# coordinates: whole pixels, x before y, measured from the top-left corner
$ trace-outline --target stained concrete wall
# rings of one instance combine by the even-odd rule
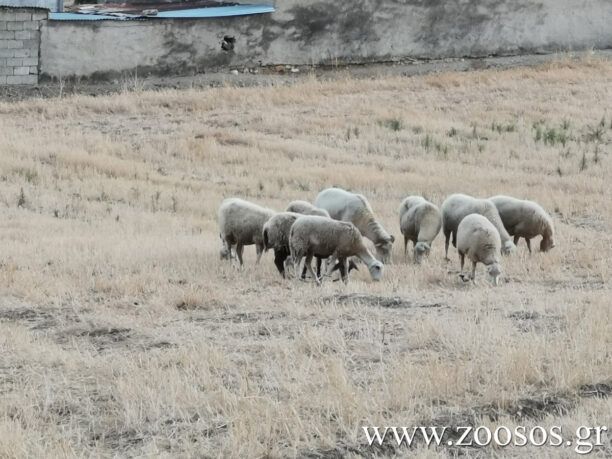
[[[46,10],[31,8],[9,8],[0,6],[0,85],[11,85],[34,84],[38,83],[39,66],[40,32],[41,24],[46,19],[48,14]]]
[[[62,11],[63,7],[63,0],[0,0],[0,5],[6,6],[21,7],[28,7],[43,8],[49,10],[53,12]]]
[[[270,14],[222,19],[71,22],[49,21],[42,30],[41,71],[47,76],[79,77],[110,76],[139,69],[139,73],[178,74],[221,67],[281,64],[302,65],[395,60],[406,57],[435,58],[548,52],[594,48],[612,48],[612,0],[356,0],[352,1],[324,0],[284,0],[276,2],[277,12]],[[221,50],[221,42],[225,34],[236,38],[235,49],[230,52]]]

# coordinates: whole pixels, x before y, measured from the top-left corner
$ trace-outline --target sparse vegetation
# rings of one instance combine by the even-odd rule
[[[570,126],[564,122],[560,128],[551,127],[545,126],[542,122],[538,122],[534,124],[535,134],[535,138],[536,142],[542,142],[547,145],[553,146],[559,144],[565,147],[569,139],[568,132],[564,128],[564,126]]]
[[[611,170],[608,129],[585,143],[588,127],[599,128],[612,103],[612,63],[590,58],[588,62],[402,78],[322,81],[311,78],[283,86],[148,92],[132,81],[123,93],[111,96],[70,96],[0,104],[0,457],[338,457],[392,455],[394,450],[365,448],[362,425],[562,425],[567,434],[579,425],[601,425],[609,421],[612,399],[592,395],[611,387],[612,313],[610,306],[612,203],[609,196]],[[499,193],[531,198],[554,213],[558,244],[550,253],[529,255],[522,241],[515,256],[504,257],[502,286],[463,286],[457,279],[458,259],[445,263],[442,236],[434,241],[430,257],[417,268],[404,262],[402,243],[397,243],[382,283],[371,283],[366,268],[352,273],[350,285],[327,281],[320,289],[307,282],[280,279],[268,252],[256,269],[254,248],[247,247],[242,271],[220,261],[217,208],[224,197],[239,196],[282,211],[292,199],[313,199],[321,188],[336,185],[366,194],[383,224],[399,239],[397,208],[407,194],[422,193],[438,205],[453,191],[484,197]],[[557,456],[560,448],[397,450],[398,456]]]
[[[515,132],[516,128],[516,124],[514,123],[508,123],[506,124],[494,122],[491,125],[491,130],[498,133],[508,133]]]
[[[399,131],[403,129],[403,125],[402,121],[396,118],[389,118],[391,119],[386,119],[379,122],[380,125],[385,127],[393,131]]]

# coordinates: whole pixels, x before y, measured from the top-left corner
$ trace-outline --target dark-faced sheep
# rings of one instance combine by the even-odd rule
[[[243,258],[242,258],[244,246],[254,244],[256,247],[257,257],[256,264],[260,260],[263,250],[263,236],[262,232],[264,224],[275,214],[275,211],[262,207],[250,202],[237,198],[228,198],[223,201],[218,212],[218,219],[221,239],[223,244],[220,254],[222,258],[231,258],[232,246],[236,246],[235,252],[241,266],[243,265]]]
[[[472,262],[471,280],[475,282],[475,276],[476,266],[479,262],[485,265],[488,273],[495,285],[498,285],[501,268],[499,264],[501,243],[500,235],[495,227],[488,219],[481,215],[477,214],[471,214],[463,218],[457,229],[457,247],[460,259],[461,271],[463,272],[465,257],[467,256]]]
[[[324,209],[328,212],[332,219],[353,223],[363,235],[374,243],[377,258],[384,263],[388,263],[391,257],[392,245],[395,239],[394,236],[390,235],[377,220],[371,207],[366,198],[362,195],[349,192],[339,188],[329,188],[320,192],[315,201],[315,206]]]
[[[399,210],[400,230],[404,237],[404,255],[407,256],[407,249],[408,241],[413,241],[413,259],[415,263],[420,263],[423,256],[427,256],[430,252],[432,243],[440,231],[442,224],[442,216],[437,206],[420,196],[409,196],[402,201]]]
[[[339,221],[317,216],[302,216],[295,221],[291,228],[290,235],[290,251],[297,273],[302,259],[304,258],[308,271],[320,286],[320,280],[313,271],[311,264],[313,257],[327,258],[332,257],[339,262],[339,268],[342,280],[346,283],[348,282],[348,258],[354,256],[360,258],[368,267],[372,279],[378,281],[382,277],[383,269],[383,264],[373,257],[365,245],[359,230],[352,223]]]
[[[285,260],[290,256],[289,241],[289,236],[291,227],[296,219],[302,215],[294,212],[280,212],[270,218],[263,226],[263,236],[264,250],[273,249],[275,256],[274,263],[282,277],[285,278]]]
[[[554,236],[554,228],[552,220],[550,216],[540,205],[535,202],[527,200],[522,200],[507,196],[499,195],[489,199],[496,206],[504,226],[509,234],[514,237],[514,243],[517,244],[520,237],[525,239],[529,251],[531,254],[531,239],[538,236],[543,236],[540,245],[540,251],[545,252],[555,247]]]
[[[452,235],[452,242],[453,246],[457,247],[457,230],[460,223],[464,217],[473,213],[482,215],[488,219],[498,231],[501,238],[503,254],[511,253],[516,247],[505,228],[495,205],[489,199],[479,199],[463,194],[453,194],[446,199],[441,206],[442,216],[442,227],[445,238],[445,252],[447,260],[448,254],[449,241]]]

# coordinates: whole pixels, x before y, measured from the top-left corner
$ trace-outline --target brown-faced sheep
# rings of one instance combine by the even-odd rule
[[[392,245],[395,239],[394,236],[390,235],[376,219],[373,211],[366,198],[362,195],[349,192],[339,188],[329,188],[320,192],[315,201],[315,206],[326,210],[330,215],[332,219],[353,223],[358,228],[362,235],[371,240],[375,246],[377,258],[384,263],[388,263],[391,257]]]
[[[352,256],[359,257],[368,267],[372,279],[378,281],[382,277],[383,269],[383,264],[373,257],[365,245],[359,231],[352,223],[337,221],[323,217],[315,216],[302,216],[295,221],[291,228],[289,241],[291,254],[297,273],[301,260],[305,257],[306,268],[320,286],[320,280],[313,271],[311,266],[312,258],[316,256],[323,258],[333,257],[338,260],[341,277],[344,282],[348,283],[348,258]]]
[[[535,237],[542,236],[540,244],[540,251],[545,252],[555,247],[554,236],[554,228],[552,220],[550,216],[540,205],[535,202],[527,200],[522,200],[507,196],[499,195],[490,198],[498,211],[504,226],[510,235],[514,237],[514,243],[517,244],[520,237],[525,239],[529,251],[531,254],[531,245],[530,240]]]
[[[471,214],[463,218],[457,229],[457,247],[460,259],[462,273],[466,255],[472,262],[471,280],[475,282],[475,273],[477,262],[483,263],[487,267],[487,271],[494,284],[498,285],[501,269],[499,260],[500,256],[501,241],[499,233],[493,224],[484,216],[477,214]]]
[[[400,230],[404,237],[404,255],[407,256],[407,249],[408,241],[413,241],[413,258],[415,263],[420,263],[423,256],[427,256],[431,249],[431,244],[440,231],[442,224],[442,216],[437,206],[420,196],[409,196],[403,200],[399,208]]]
[[[224,200],[220,206],[218,213],[218,219],[220,231],[220,235],[223,245],[221,252],[221,258],[230,258],[231,254],[232,246],[236,245],[235,253],[242,267],[243,264],[243,249],[245,245],[256,245],[257,258],[256,263],[260,260],[263,250],[263,225],[276,213],[273,210],[262,207],[250,202],[237,198],[229,198]]]
[[[445,239],[445,252],[447,260],[448,254],[449,240],[452,235],[452,242],[453,246],[457,247],[457,230],[459,225],[463,218],[470,214],[476,213],[485,216],[492,223],[499,233],[502,244],[502,253],[507,254],[513,251],[516,247],[504,226],[495,205],[487,199],[479,199],[463,194],[453,194],[446,199],[441,206],[442,216],[442,226]]]

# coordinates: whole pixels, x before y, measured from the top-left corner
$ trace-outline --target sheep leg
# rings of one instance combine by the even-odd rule
[[[317,277],[312,268],[312,261],[313,257],[312,255],[308,255],[305,260],[305,265],[308,271],[315,281],[320,287],[321,283],[321,282],[319,278]]]
[[[316,257],[316,258],[317,278],[321,279],[321,272],[322,260],[320,257]]]
[[[451,233],[452,235],[452,241],[453,247],[457,248],[457,234],[456,230]]]
[[[259,264],[261,258],[263,253],[263,245],[259,244],[256,244],[256,252],[257,256],[255,264]]]
[[[348,284],[348,260],[346,259],[341,259],[339,260],[338,261],[338,269],[339,269],[342,281],[346,284]]]
[[[244,247],[242,244],[238,243],[236,247],[236,254],[239,261],[241,268],[243,265],[243,253]]]
[[[474,261],[472,263],[472,271],[471,275],[472,281],[475,285],[475,275],[476,267],[477,263]]]
[[[458,252],[460,261],[460,270],[459,277],[462,281],[466,281],[465,276],[463,272],[465,260],[465,254],[460,252]]]
[[[406,262],[407,260],[407,249],[408,239],[406,235],[404,235],[404,258]]]
[[[292,255],[293,261],[294,271],[296,274],[296,279],[297,277],[297,273],[301,272],[300,271],[300,263],[301,265],[302,256],[299,256],[294,254]],[[305,279],[305,274],[304,272],[300,278],[303,280]],[[304,267],[305,271],[306,267]]]
[[[528,249],[530,254],[532,253],[530,239],[526,238],[525,238]]]
[[[515,245],[516,246],[517,246],[519,241],[520,237],[516,235],[514,235],[513,241]]]
[[[448,261],[450,261],[449,257],[448,259],[449,241],[450,237],[450,233],[445,233],[445,259]]]
[[[285,260],[287,257],[287,253],[283,250],[275,250],[275,255],[274,262],[277,269],[283,278],[285,278],[285,269],[284,264]]]
[[[306,279],[307,268],[305,264],[304,264],[301,275],[301,279],[304,280]],[[299,272],[299,265],[296,265],[296,272]]]

